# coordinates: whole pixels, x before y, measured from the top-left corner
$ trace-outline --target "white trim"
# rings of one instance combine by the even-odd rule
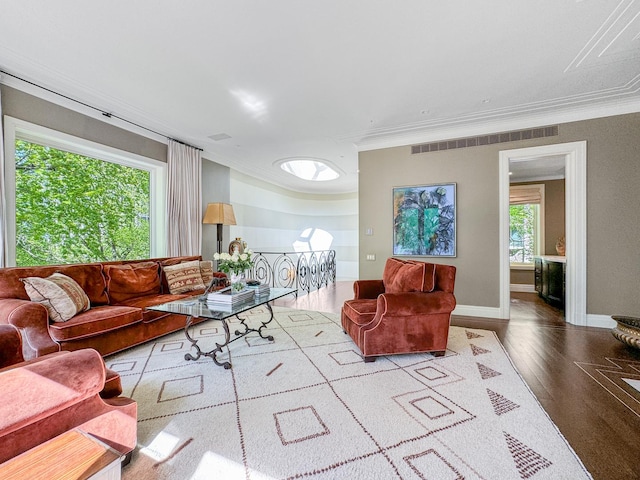
[[[488,318],[493,318],[495,319],[500,318],[500,309],[493,307],[475,306],[465,305],[457,305],[451,314],[455,315]]]
[[[588,314],[587,317],[586,326],[600,328],[605,328],[610,329],[616,326],[617,322],[611,318],[611,316],[606,315]]]
[[[499,243],[500,255],[500,318],[509,318],[509,263],[508,259],[509,207],[508,189],[509,185],[509,161],[526,161],[538,156],[564,155],[566,178],[565,184],[566,206],[566,247],[567,255],[565,313],[566,322],[578,325],[586,325],[586,287],[587,283],[586,262],[586,141],[568,143],[501,151],[499,155],[499,189],[500,209],[499,225],[500,239]]]
[[[353,141],[359,152],[446,140],[502,132],[559,124],[633,113],[640,111],[640,99],[632,97],[609,99],[597,103],[551,107],[542,111],[535,109],[522,108],[521,111],[498,113],[487,112],[483,115],[472,115],[465,118],[438,119],[427,124],[411,124],[377,132],[362,132],[346,136],[341,139]]]
[[[536,285],[530,284],[510,284],[510,292],[531,293],[536,293],[535,286]]]
[[[150,232],[151,252],[151,257],[163,257],[166,250],[166,208],[166,164],[162,162],[67,134],[9,116],[4,115],[5,159],[11,159],[5,162],[5,170],[7,205],[7,213],[8,265],[15,265],[15,237],[16,233],[15,218],[15,142],[17,138],[49,146],[82,155],[147,171],[150,175],[150,210],[151,228]]]

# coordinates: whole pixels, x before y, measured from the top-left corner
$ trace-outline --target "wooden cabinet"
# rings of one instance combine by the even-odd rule
[[[566,259],[560,256],[543,256],[534,258],[535,272],[534,271],[535,285],[535,289],[539,296],[546,302],[564,310],[565,293]]]

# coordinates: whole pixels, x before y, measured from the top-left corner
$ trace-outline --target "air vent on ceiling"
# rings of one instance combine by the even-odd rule
[[[225,133],[217,133],[219,134],[214,134],[207,137],[215,141],[220,141],[228,139],[232,138],[231,137],[231,136]]]
[[[417,154],[438,151],[480,146],[538,138],[549,137],[558,135],[558,125],[550,126],[524,130],[514,131],[457,139],[434,142],[425,144],[415,145],[411,146],[411,154]]]

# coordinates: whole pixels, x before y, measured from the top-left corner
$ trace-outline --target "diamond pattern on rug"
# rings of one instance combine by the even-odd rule
[[[477,333],[466,330],[465,331],[467,339],[482,338],[484,336]]]
[[[495,413],[499,416],[520,407],[521,406],[503,396],[487,388],[486,390],[489,397]]]
[[[422,479],[433,478],[440,480],[464,480],[464,476],[462,475],[434,449],[430,449],[404,458],[404,459],[415,473]]]
[[[186,361],[184,355],[193,350],[181,331],[114,355],[109,361],[128,370],[122,377],[124,394],[138,401],[138,453],[123,471],[124,480],[142,480],[180,478],[222,478],[229,480],[289,478],[312,478],[316,480],[347,480],[363,478],[395,478],[402,480],[424,478],[480,480],[494,478],[519,480],[540,471],[535,477],[588,480],[589,474],[530,392],[493,332],[451,326],[446,356],[435,358],[427,354],[385,356],[372,363],[365,363],[348,335],[343,334],[338,315],[274,307],[275,317],[264,332],[275,337],[273,342],[263,343],[255,332],[224,349],[223,358],[230,358],[234,368],[226,371],[204,357],[197,361]],[[204,347],[220,340],[221,323],[215,320],[193,328],[206,336]],[[139,453],[146,447],[160,446],[156,439],[169,435],[172,441],[155,460]],[[270,318],[268,309],[255,309],[247,313],[247,325],[259,325]],[[500,373],[481,381],[479,371]],[[231,332],[242,326],[235,320]],[[467,332],[481,336],[469,339]],[[482,350],[482,361],[475,355]]]
[[[137,362],[135,361],[131,361],[129,362],[117,362],[109,364],[107,364],[108,368],[109,368],[119,373],[125,373],[131,371],[132,371],[136,368]]]
[[[393,400],[399,404],[407,414],[425,429],[426,433],[432,433],[452,428],[459,424],[471,420],[476,417],[472,413],[466,410],[448,398],[430,389],[394,396]]]
[[[471,348],[473,355],[476,356],[484,354],[491,353],[491,351],[475,345],[473,344],[469,344]]]
[[[162,386],[158,395],[158,403],[174,400],[180,398],[201,394],[204,390],[203,375],[196,375],[196,376],[174,379],[163,382]]]
[[[477,362],[476,363],[478,369],[482,379],[484,380],[501,375],[501,373],[494,370],[484,365]]]
[[[331,433],[326,425],[321,419],[313,406],[306,406],[286,411],[274,413],[275,422],[278,435],[283,445],[297,443]]]
[[[185,343],[184,341],[180,341],[178,342],[170,342],[162,343],[160,347],[160,351],[163,352],[172,352],[180,350],[185,347]]]
[[[504,432],[503,433],[509,449],[521,478],[526,479],[533,477],[538,472],[546,468],[550,467],[552,463],[508,433]]]
[[[353,350],[349,350],[331,353],[328,355],[339,365],[351,365],[351,364],[363,362],[362,356],[359,353],[352,349]]]

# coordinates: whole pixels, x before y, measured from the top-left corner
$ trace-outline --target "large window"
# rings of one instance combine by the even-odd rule
[[[10,257],[19,266],[76,263],[144,258],[162,255],[164,251],[163,225],[164,211],[164,164],[86,141],[6,117],[14,138],[6,138],[13,150],[7,146],[7,172],[8,192],[9,214],[9,231]]]
[[[539,183],[534,185],[518,185],[510,187],[510,229],[509,248],[510,262],[512,267],[532,268],[533,264],[533,257],[544,253],[544,185]]]

